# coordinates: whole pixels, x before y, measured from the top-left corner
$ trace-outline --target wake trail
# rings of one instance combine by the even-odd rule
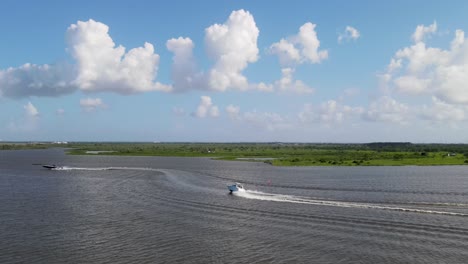
[[[413,208],[397,206],[392,206],[374,203],[365,203],[341,201],[323,200],[313,198],[290,195],[276,194],[250,190],[245,190],[243,191],[235,192],[234,195],[242,198],[278,202],[315,205],[349,208],[359,208],[372,209],[396,211],[444,215],[468,217],[468,214],[464,213]],[[58,171],[71,171],[75,170],[92,171],[122,170],[131,171],[152,171],[165,173],[166,170],[144,167],[85,167],[63,166],[51,169]],[[453,206],[464,207],[468,206],[467,204],[437,203],[432,204],[428,203],[410,203],[410,205],[417,206],[419,205],[426,206],[430,205],[435,206]]]
[[[458,216],[468,217],[468,214],[455,212],[422,209],[393,206],[384,205],[369,203],[350,202],[340,201],[335,201],[314,199],[306,197],[302,197],[291,195],[274,194],[261,192],[257,191],[246,190],[241,192],[234,192],[233,194],[239,197],[258,200],[279,202],[292,203],[303,204],[316,205],[337,207],[348,208],[358,208],[373,209],[406,212],[433,214],[443,215]]]
[[[97,171],[116,170],[122,170],[141,171],[156,171],[160,172],[162,170],[152,168],[140,167],[93,167],[95,168],[89,167],[82,167],[64,166],[54,168],[50,170],[66,171],[78,170],[93,171]]]

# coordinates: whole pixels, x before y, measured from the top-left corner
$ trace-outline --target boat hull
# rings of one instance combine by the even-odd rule
[[[230,193],[231,195],[234,192],[242,191],[244,190],[242,185],[238,184],[232,184],[234,185],[229,185],[227,186]]]
[[[228,187],[228,188],[231,194],[232,193],[237,191],[240,189],[236,186],[238,185],[231,185],[229,186]]]

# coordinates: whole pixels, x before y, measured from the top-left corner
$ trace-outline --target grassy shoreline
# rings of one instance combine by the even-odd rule
[[[81,142],[79,143],[56,144],[50,143],[0,143],[0,150],[23,149],[41,149],[53,147],[64,147],[68,149],[67,153],[73,155],[108,155],[131,156],[167,156],[190,157],[207,157],[224,160],[253,161],[266,163],[277,166],[397,166],[414,165],[418,166],[443,165],[468,165],[468,144],[414,144],[405,142],[397,143],[340,144],[285,143],[107,143]]]

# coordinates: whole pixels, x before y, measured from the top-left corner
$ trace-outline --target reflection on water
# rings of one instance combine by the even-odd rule
[[[331,167],[287,168],[275,167],[260,163],[214,161],[202,158],[84,156],[67,156],[59,149],[23,151],[0,151],[0,263],[170,263],[179,262],[202,263],[251,263],[255,262],[276,263],[465,263],[468,258],[468,178],[464,166],[436,167]],[[229,195],[226,186],[235,182],[243,182],[247,192]],[[49,170],[33,164],[60,164],[59,169]]]

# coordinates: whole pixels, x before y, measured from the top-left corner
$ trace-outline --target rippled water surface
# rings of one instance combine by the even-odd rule
[[[468,166],[400,167],[274,167],[263,163],[218,161],[202,158],[82,156],[66,156],[61,148],[48,150],[0,151],[0,263],[468,263]],[[229,195],[226,185],[239,181],[245,184],[246,192]],[[58,170],[47,170],[37,164],[61,164]]]

